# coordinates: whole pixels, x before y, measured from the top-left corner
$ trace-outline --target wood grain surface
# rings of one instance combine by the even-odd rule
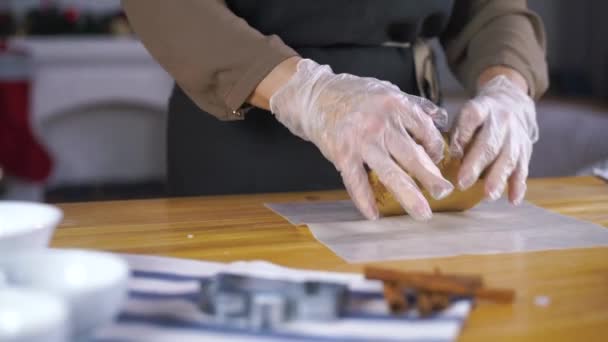
[[[309,201],[343,199],[348,197],[344,191],[272,194],[81,203],[59,205],[65,212],[65,219],[54,235],[52,247],[89,248],[124,253],[134,253],[218,261],[228,261],[262,259],[286,266],[337,271],[362,272],[363,264],[347,264],[314,239],[307,228],[296,228],[263,206],[264,202]],[[579,340],[608,341],[608,247],[513,254],[467,256],[433,259],[385,262],[381,265],[411,270],[432,271],[436,266],[447,272],[478,273],[484,276],[484,281],[488,286],[514,288],[518,294],[513,305],[478,303],[460,336],[462,341],[490,341],[505,340],[556,341]],[[549,210],[596,223],[608,227],[608,184],[598,179],[589,177],[534,179],[529,181],[528,200]],[[537,296],[549,298],[549,304],[545,306],[534,304]]]

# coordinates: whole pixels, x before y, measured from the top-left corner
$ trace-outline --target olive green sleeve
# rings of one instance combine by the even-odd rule
[[[244,103],[261,80],[279,63],[297,53],[283,43],[279,37],[263,35],[251,27],[242,19],[233,14],[222,0],[181,0],[177,1],[157,0],[122,0],[123,7],[134,30],[150,53],[175,80],[188,96],[202,109],[223,120],[236,120],[241,116],[238,110]]]
[[[449,65],[456,76],[471,94],[475,94],[478,76],[488,67],[498,65],[510,67],[518,71],[527,80],[530,95],[537,100],[548,88],[548,74],[545,53],[545,34],[542,21],[536,14],[529,10],[525,0],[455,0],[453,13],[445,33],[441,38],[446,54]]]

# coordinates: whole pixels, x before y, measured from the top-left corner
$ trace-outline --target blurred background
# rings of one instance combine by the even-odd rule
[[[43,1],[37,0],[0,0],[0,199],[19,199],[56,202],[138,198],[165,196],[165,169],[166,105],[173,81],[154,61],[133,35],[117,0],[92,1],[84,0]],[[535,146],[530,175],[534,177],[581,175],[608,168],[608,45],[605,41],[608,34],[608,21],[602,17],[608,12],[608,1],[530,0],[529,4],[544,20],[548,37],[548,56],[552,86],[537,108],[541,139]],[[446,108],[454,114],[467,97],[451,75],[438,48],[439,68]]]

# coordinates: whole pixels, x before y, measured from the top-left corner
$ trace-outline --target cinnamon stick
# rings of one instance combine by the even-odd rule
[[[393,282],[384,282],[383,287],[384,296],[387,303],[391,312],[395,314],[402,313],[407,310],[408,306],[407,300],[404,294],[403,289]]]
[[[450,303],[450,299],[448,294],[438,293],[430,293],[430,297],[432,308],[437,311],[445,309],[449,304]]]
[[[431,298],[431,294],[428,292],[422,291],[418,293],[417,300],[417,307],[419,315],[423,317],[430,315],[433,311],[433,307]]]
[[[464,289],[474,289],[482,286],[482,280],[480,276],[470,275],[449,275],[432,273],[418,272],[405,272],[391,269],[381,268],[373,266],[369,266],[364,269],[365,278],[386,281],[396,281],[403,285],[408,284],[416,285],[417,284],[428,284],[431,286],[428,290],[440,290],[444,287],[452,287]],[[440,287],[439,289],[434,289],[435,286]]]
[[[419,291],[434,292],[451,295],[475,296],[481,299],[485,299],[504,303],[513,302],[515,295],[515,291],[508,289],[494,289],[482,288],[482,281],[480,276],[448,275],[434,273],[412,272],[405,272],[371,266],[367,266],[364,271],[366,279],[370,279],[394,282],[403,288],[412,288]]]

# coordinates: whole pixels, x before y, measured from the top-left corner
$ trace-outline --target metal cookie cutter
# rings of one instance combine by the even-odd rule
[[[202,311],[214,316],[216,323],[255,330],[270,330],[277,327],[286,322],[297,320],[322,321],[334,320],[340,317],[347,302],[347,285],[314,281],[298,282],[254,277],[225,273],[220,273],[212,278],[202,282],[199,304]]]

